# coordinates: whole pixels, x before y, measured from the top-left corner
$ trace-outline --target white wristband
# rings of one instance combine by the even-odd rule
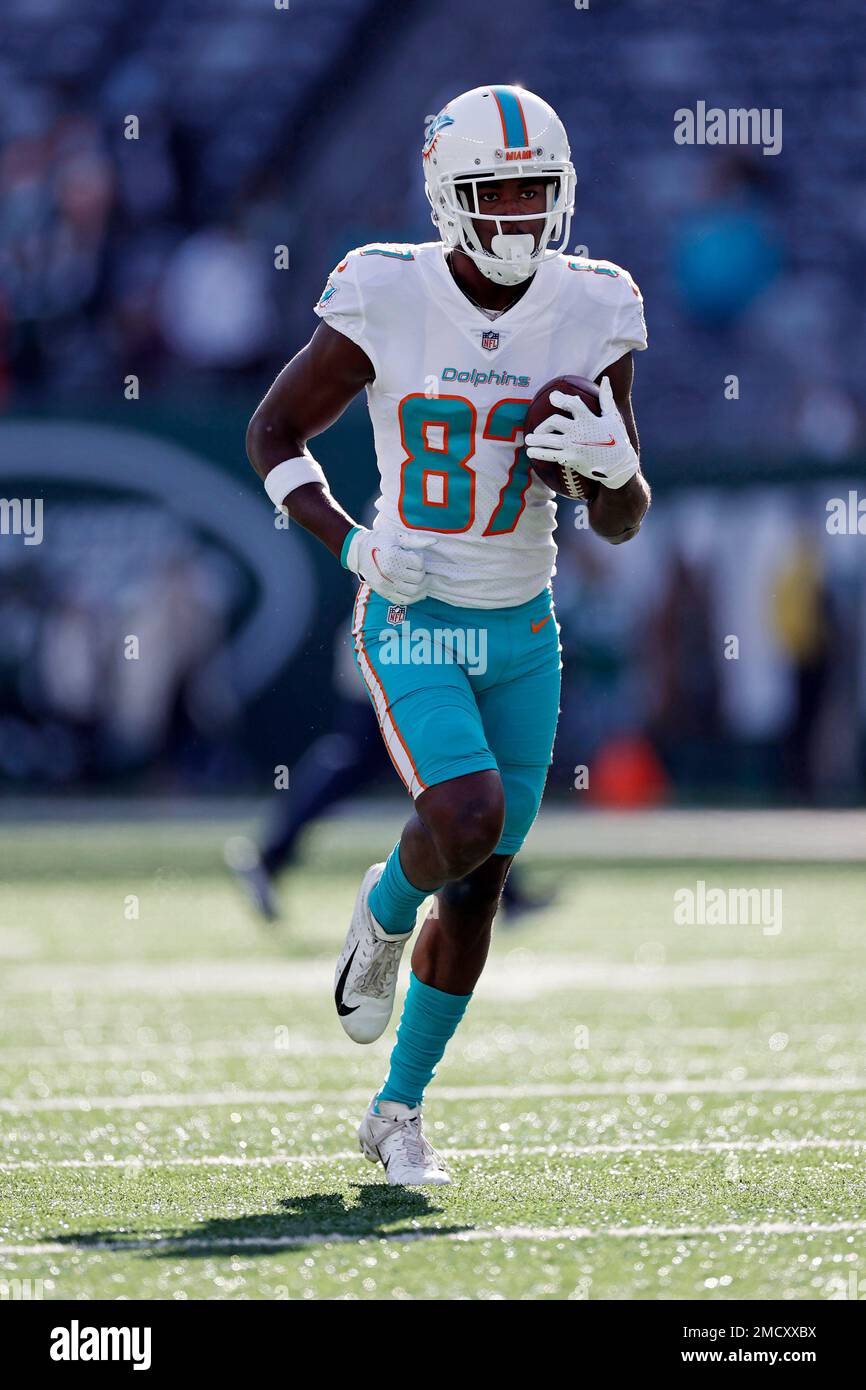
[[[327,482],[324,472],[312,455],[306,454],[283,461],[270,470],[264,480],[264,487],[274,506],[279,508],[285,499],[291,492],[307,483],[316,482],[323,484],[327,489]]]

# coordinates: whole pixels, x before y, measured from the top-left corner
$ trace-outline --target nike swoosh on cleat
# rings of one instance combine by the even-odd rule
[[[531,622],[531,628],[534,633],[538,632],[552,616],[552,613],[548,613],[545,618],[544,618],[538,622]]]
[[[349,1015],[357,1010],[358,1006],[346,1006],[343,1001],[343,993],[347,977],[359,945],[357,943],[345,965],[337,984],[334,996],[338,1015],[342,1017]]]

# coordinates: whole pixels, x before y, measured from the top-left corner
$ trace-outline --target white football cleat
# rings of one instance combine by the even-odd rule
[[[399,1102],[379,1101],[374,1096],[358,1130],[360,1149],[369,1162],[382,1162],[385,1169],[388,1184],[401,1186],[448,1185],[451,1181],[441,1159],[423,1133],[420,1107],[411,1108]]]
[[[335,970],[335,1003],[342,1026],[351,1039],[362,1044],[368,1044],[379,1038],[386,1028],[392,1014],[399,966],[403,950],[414,929],[402,934],[387,933],[373,917],[368,905],[369,895],[386,866],[380,863],[372,866],[364,876],[357,896],[347,937]]]

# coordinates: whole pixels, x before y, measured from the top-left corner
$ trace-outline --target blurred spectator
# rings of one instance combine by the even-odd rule
[[[760,165],[736,155],[726,154],[721,163],[714,166],[704,199],[698,207],[683,212],[676,236],[676,273],[686,312],[696,324],[719,331],[733,325],[753,302],[769,288],[779,271],[781,259],[779,244],[770,222],[770,196],[773,185],[766,179]]]
[[[215,369],[263,369],[267,353],[274,347],[276,324],[266,266],[255,245],[226,230],[211,229],[193,234],[180,245],[168,263],[160,298],[160,316],[165,343],[174,353],[196,366]]]
[[[110,506],[99,522],[94,505],[69,508],[64,529],[55,537],[50,554],[40,548],[25,562],[0,567],[0,777],[57,781],[102,777],[159,767],[167,774],[191,743],[199,745],[199,776],[212,752],[231,732],[238,715],[237,700],[220,660],[235,592],[225,573],[189,535],[146,509],[123,509],[119,545],[93,543],[110,525]],[[148,529],[156,519],[162,541],[154,553]],[[187,760],[185,775],[196,777],[195,760]],[[63,755],[55,761],[60,732]]]
[[[650,668],[649,684],[652,694],[647,723],[669,772],[679,785],[694,784],[709,772],[721,742],[718,672],[713,617],[714,597],[707,564],[698,565],[680,552],[675,554],[661,583],[654,618],[647,630],[645,655]]]

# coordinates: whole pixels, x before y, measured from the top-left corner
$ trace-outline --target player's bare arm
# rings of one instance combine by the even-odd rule
[[[640,470],[622,488],[613,490],[602,485],[597,496],[589,505],[588,510],[590,525],[596,533],[613,544],[620,544],[633,538],[637,533],[650,504],[651,497],[649,485]],[[622,418],[634,451],[639,455],[639,441],[631,397],[634,368],[632,355],[630,351],[608,367],[603,375],[609,378],[613,391],[613,398]]]
[[[262,481],[284,460],[302,456],[309,440],[326,430],[342,414],[351,401],[375,375],[365,352],[347,337],[322,322],[309,341],[281,371],[253,415],[247,431],[246,446],[249,460]],[[303,483],[281,499],[292,519],[305,528],[339,558],[347,534],[356,524],[321,481]]]
[[[391,602],[409,604],[425,594],[426,574],[423,551],[431,542],[427,539],[409,536],[395,530],[377,534],[353,521],[332,495],[324,473],[307,448],[308,440],[327,429],[342,413],[357,393],[374,379],[374,369],[367,354],[346,335],[322,323],[309,342],[283,369],[252,417],[247,433],[247,453],[274,505],[284,507],[292,519],[316,536],[346,567]]]

